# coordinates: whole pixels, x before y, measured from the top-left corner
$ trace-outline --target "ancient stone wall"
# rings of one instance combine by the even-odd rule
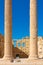
[[[29,51],[30,39],[29,37],[25,37],[25,38],[20,39],[16,41],[16,46],[15,48],[14,43],[12,39],[12,45],[13,49],[12,47],[13,54],[13,57],[16,58],[17,56],[17,55],[21,58],[28,58],[29,56]],[[43,56],[43,38],[42,37],[38,37],[38,43],[37,41],[38,51],[38,58],[42,58]],[[1,59],[4,55],[4,35],[3,37],[0,33],[0,57]],[[17,45],[20,44],[19,46]],[[23,44],[24,44],[24,45],[23,46]]]

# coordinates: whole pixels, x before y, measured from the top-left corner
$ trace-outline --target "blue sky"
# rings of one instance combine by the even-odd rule
[[[30,21],[29,22],[30,15],[29,17],[29,12],[30,8],[29,10],[30,4],[29,6],[30,2],[29,0],[12,0],[12,38],[14,39],[18,39],[23,37],[30,36],[29,33],[30,35],[29,31]],[[37,19],[38,27],[38,36],[43,36],[43,0],[37,0],[37,17],[38,21]],[[0,0],[0,32],[3,36],[4,34],[4,0]]]

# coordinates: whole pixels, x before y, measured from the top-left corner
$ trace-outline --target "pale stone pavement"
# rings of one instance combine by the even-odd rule
[[[4,59],[0,59],[0,65],[43,65],[43,59],[39,59],[35,60],[31,59],[33,60],[28,59],[30,60],[26,59],[19,59],[19,61],[16,59],[15,58],[13,62],[2,60]]]

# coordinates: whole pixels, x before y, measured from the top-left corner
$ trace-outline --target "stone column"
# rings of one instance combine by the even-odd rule
[[[42,59],[43,57],[43,37],[42,40],[41,44],[42,42]]]
[[[32,59],[36,59],[37,57],[37,14],[36,7],[37,3],[36,5],[36,0],[30,0],[30,54],[29,58]]]
[[[13,59],[12,58],[12,0],[5,0],[5,34],[4,38],[5,36],[4,48],[4,59],[9,60]]]

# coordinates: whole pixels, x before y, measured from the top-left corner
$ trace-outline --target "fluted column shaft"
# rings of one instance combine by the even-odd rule
[[[4,58],[8,60],[12,59],[12,0],[5,0],[5,37],[4,41],[5,39],[4,48]]]
[[[32,59],[36,59],[37,57],[37,12],[36,8],[37,4],[36,5],[36,0],[30,0],[30,54],[29,58]]]

